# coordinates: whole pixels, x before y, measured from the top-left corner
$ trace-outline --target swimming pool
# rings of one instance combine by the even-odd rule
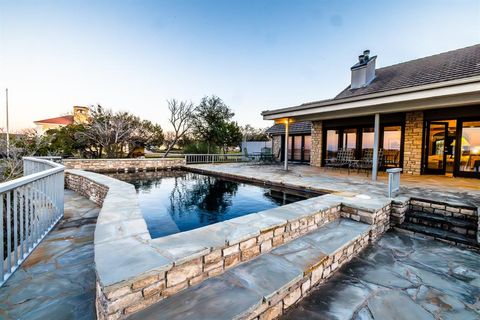
[[[109,174],[109,176],[134,184],[139,199],[140,207],[152,238],[156,238],[193,229],[276,207],[320,195],[319,193],[308,191],[301,191],[234,180],[222,177],[206,175],[179,170],[168,171],[133,173],[121,173]]]

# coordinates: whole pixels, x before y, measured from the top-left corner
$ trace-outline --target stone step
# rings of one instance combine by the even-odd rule
[[[366,246],[371,226],[366,224],[346,219],[338,219],[306,235],[292,241],[254,259],[239,265],[219,276],[208,279],[201,283],[163,300],[141,311],[130,316],[129,319],[210,319],[229,319],[250,318],[250,315],[265,312],[281,313],[282,309],[296,302],[305,291],[305,284],[309,284],[307,290],[321,279],[327,277],[343,263],[348,261],[354,256],[356,251]],[[325,263],[319,274],[314,276],[314,270],[319,270],[321,263]],[[327,268],[326,261],[331,261]],[[268,310],[269,306],[275,306]]]
[[[408,222],[403,222],[398,228],[403,229],[433,237],[437,239],[441,239],[472,246],[478,246],[475,236],[468,236],[457,233],[444,230],[436,228],[412,223]]]
[[[466,235],[470,232],[473,237],[476,233],[477,229],[477,224],[474,220],[469,220],[453,217],[441,215],[433,213],[418,211],[410,211],[406,213],[406,218],[407,222],[433,227],[457,233]]]

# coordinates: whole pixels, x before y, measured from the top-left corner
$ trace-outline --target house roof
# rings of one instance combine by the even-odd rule
[[[52,118],[41,120],[34,121],[35,124],[49,124],[68,125],[73,124],[74,120],[74,117],[71,115],[66,115],[68,116],[64,116]]]
[[[289,127],[289,134],[294,134],[311,133],[311,123],[310,121],[306,121],[304,122],[295,122],[290,124]],[[275,124],[266,131],[267,134],[276,135],[286,134],[285,133],[285,125],[283,124]]]
[[[401,63],[382,68],[376,69],[376,78],[367,86],[356,89],[350,89],[350,85],[346,88],[334,98],[335,100],[344,98],[399,89],[424,85],[470,77],[480,75],[480,44],[467,47],[434,55]]]
[[[278,115],[286,116],[289,112],[294,112],[298,110],[305,110],[313,108],[329,108],[334,105],[340,105],[352,101],[373,99],[381,96],[396,95],[402,93],[419,91],[424,90],[428,87],[438,87],[450,85],[456,82],[465,81],[472,78],[475,83],[480,75],[480,44],[475,45],[427,57],[409,61],[382,68],[376,69],[376,78],[366,87],[351,90],[349,86],[332,99],[323,100],[304,103],[300,105],[261,112],[263,116],[271,119]]]

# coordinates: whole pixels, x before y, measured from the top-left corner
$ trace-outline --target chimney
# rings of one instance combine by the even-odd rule
[[[351,75],[351,84],[350,89],[355,89],[367,86],[374,80],[375,76],[375,64],[376,56],[370,57],[370,50],[365,50],[362,55],[359,56],[359,62],[354,65],[351,69],[352,74]]]

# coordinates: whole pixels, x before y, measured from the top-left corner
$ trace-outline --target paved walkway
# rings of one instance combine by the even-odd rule
[[[346,170],[337,170],[320,168],[307,165],[291,165],[286,173],[280,165],[258,165],[246,163],[227,163],[225,164],[208,164],[188,165],[188,167],[201,169],[219,173],[223,173],[241,176],[247,178],[257,179],[322,190],[329,192],[343,192],[355,194],[364,194],[374,197],[383,198],[387,196],[388,177],[385,173],[381,174],[377,182],[373,182],[365,173],[358,174],[354,173],[348,175]],[[400,200],[411,197],[448,202],[454,204],[480,207],[480,179],[454,178],[443,176],[415,176],[401,175],[401,191],[396,197]]]
[[[70,190],[65,190],[65,217],[48,235],[0,290],[0,319],[94,319],[95,274],[94,267],[93,239],[95,224],[99,209],[94,203]]]
[[[392,319],[401,320],[420,319],[424,320],[435,319],[480,319],[480,254],[436,241],[415,238],[395,232],[388,232],[381,239],[342,268],[327,282],[319,286],[307,297],[285,315],[282,319],[308,320],[321,319],[356,319],[375,320]]]

